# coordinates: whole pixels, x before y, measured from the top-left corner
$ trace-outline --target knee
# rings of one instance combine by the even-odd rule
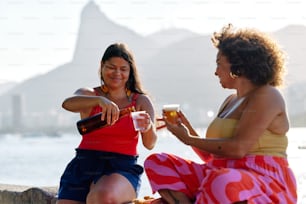
[[[91,204],[96,204],[113,203],[119,203],[118,199],[115,192],[103,189],[93,189],[95,190],[91,190],[87,196],[86,203]]]
[[[144,168],[147,168],[150,164],[152,161],[156,160],[157,156],[157,153],[156,155],[155,153],[150,155],[145,159],[144,164]]]
[[[167,154],[163,153],[154,153],[150,155],[145,159],[144,163],[144,167],[145,169],[149,168],[154,164],[158,164],[163,162],[168,158]]]

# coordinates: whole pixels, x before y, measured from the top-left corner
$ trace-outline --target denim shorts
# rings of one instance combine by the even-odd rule
[[[109,152],[96,151],[92,150],[88,150],[76,149],[76,156],[70,161],[61,177],[58,195],[58,199],[65,199],[78,201],[85,202],[91,183],[95,183],[100,178],[104,175],[108,175],[113,173],[117,173],[127,178],[134,188],[137,195],[139,190],[141,181],[140,178],[143,172],[143,167],[137,164],[137,160],[138,156],[133,156]]]

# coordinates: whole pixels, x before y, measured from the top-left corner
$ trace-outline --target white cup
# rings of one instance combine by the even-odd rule
[[[137,131],[139,131],[143,129],[143,127],[141,127],[141,123],[144,123],[142,122],[141,122],[144,118],[145,117],[140,115],[147,112],[145,111],[134,111],[136,112],[131,112],[131,116],[133,121],[134,129]]]

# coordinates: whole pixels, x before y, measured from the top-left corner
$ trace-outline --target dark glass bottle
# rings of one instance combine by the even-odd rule
[[[93,131],[103,127],[107,126],[106,118],[104,121],[101,120],[102,112],[80,120],[75,124],[77,124],[77,128],[80,134],[82,135],[87,134]],[[130,107],[120,110],[119,117],[130,113],[131,112],[135,111],[135,107],[133,106],[131,107]]]

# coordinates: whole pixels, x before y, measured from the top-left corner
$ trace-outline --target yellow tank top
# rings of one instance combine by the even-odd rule
[[[275,134],[267,130],[266,130],[256,143],[250,150],[248,154],[257,155],[267,155],[285,157],[287,156],[286,151],[288,144],[288,139],[286,135],[281,135]],[[220,118],[216,117],[208,127],[207,130],[206,134],[206,138],[227,138],[232,137],[235,128],[238,121],[236,119]]]

